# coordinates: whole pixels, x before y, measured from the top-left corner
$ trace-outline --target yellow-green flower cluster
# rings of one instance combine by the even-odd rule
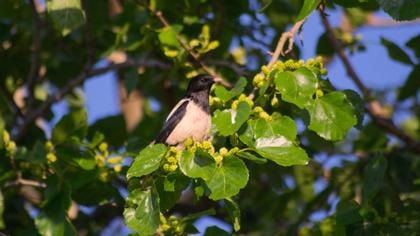
[[[284,70],[289,71],[287,70],[293,71],[298,69],[304,66],[305,64],[303,60],[299,60],[297,61],[290,59],[284,62]]]
[[[315,58],[317,59],[308,59],[305,65],[308,69],[315,70],[313,69],[318,70],[321,75],[326,75],[327,73],[327,71],[325,67],[324,68],[323,59],[321,56],[319,56]]]
[[[239,103],[239,102],[243,101],[247,103],[248,103],[249,106],[252,107],[254,106],[254,103],[252,99],[248,97],[244,94],[242,93],[237,100],[233,101],[231,107],[234,110],[236,110]]]
[[[255,75],[253,79],[253,85],[259,88],[261,88],[264,84],[265,80],[266,82],[267,76],[264,74],[266,73],[259,73]],[[268,69],[266,66],[262,68],[267,68],[264,70],[268,70]]]
[[[177,148],[173,146],[174,147],[170,147],[168,151],[167,151],[165,155],[163,167],[164,171],[169,172],[173,172],[177,170],[178,166],[177,164],[182,155],[182,151],[178,150],[177,149]]]
[[[272,121],[272,117],[265,111],[264,110],[262,107],[258,106],[257,106],[253,109],[253,113],[257,115],[259,117],[267,121]]]
[[[108,148],[108,144],[106,142],[102,142],[98,147],[99,150],[96,152],[95,159],[98,167],[103,167],[107,165],[113,168],[115,172],[120,172],[122,169],[122,165],[125,159],[121,156],[110,156]]]
[[[120,172],[122,168],[122,164],[124,161],[123,157],[119,156],[115,156],[111,157],[107,157],[106,159],[106,163],[112,166],[113,166],[114,171],[116,172]]]
[[[2,137],[7,152],[11,157],[15,153],[17,149],[16,144],[13,140],[10,139],[10,137],[9,133],[5,130],[4,129]]]
[[[210,106],[217,106],[222,103],[221,99],[219,97],[215,96],[209,96],[209,102]]]
[[[189,138],[184,141],[184,145],[185,149],[194,153],[196,152],[197,148],[199,148],[207,152],[212,155],[215,152],[214,147],[211,142],[207,140],[200,143],[201,142],[194,142],[192,138]]]
[[[220,148],[218,152],[213,154],[212,157],[213,157],[215,161],[218,166],[222,164],[223,160],[226,156],[229,156],[234,154],[238,152],[239,150],[239,148],[235,147],[229,150],[227,148],[223,147],[221,148]]]
[[[176,216],[171,216],[167,219],[162,213],[160,216],[161,227],[162,235],[181,235],[182,231],[182,228],[180,223]]]
[[[105,158],[108,157],[109,153],[108,148],[108,144],[106,142],[102,142],[99,146],[99,152],[96,153],[95,158],[96,161],[98,166],[101,167],[105,166]]]
[[[53,163],[57,161],[57,156],[56,156],[53,143],[51,141],[47,141],[45,144],[45,148],[47,152],[47,156],[46,157],[49,164]]]
[[[313,59],[309,59],[306,63],[302,60],[294,60],[290,59],[284,62],[278,61],[270,68],[264,65],[260,68],[262,72],[255,75],[253,81],[253,85],[259,88],[261,88],[265,82],[271,78],[271,74],[274,70],[277,73],[285,71],[294,71],[302,67],[305,67],[312,70],[318,71],[322,75],[326,75],[327,71],[324,66],[322,57],[318,56],[317,58]]]
[[[215,149],[213,145],[210,141],[206,141],[199,143],[198,142],[194,143],[192,139],[187,139],[184,143],[184,147],[189,151],[194,152],[192,153],[196,152],[197,148],[199,148],[204,151],[210,154],[213,158],[218,166],[222,164],[224,157],[232,155],[238,152],[239,148],[235,147],[229,150],[225,147],[220,148],[218,152],[215,152]]]

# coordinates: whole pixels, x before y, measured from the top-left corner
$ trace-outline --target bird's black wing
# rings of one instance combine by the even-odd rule
[[[171,112],[170,116],[168,118],[163,126],[163,127],[155,139],[155,144],[161,143],[165,144],[166,140],[175,128],[185,115],[187,106],[189,102],[189,100],[185,100],[182,104],[177,107],[175,111]]]

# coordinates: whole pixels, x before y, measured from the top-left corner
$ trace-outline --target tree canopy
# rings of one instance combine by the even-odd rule
[[[216,0],[112,0],[104,1],[68,0],[1,0],[0,8],[0,235],[185,235],[197,233],[196,220],[208,215],[226,223],[233,229],[228,232],[216,226],[206,228],[204,235],[416,235],[420,232],[420,109],[419,105],[420,71],[420,35],[416,35],[402,46],[382,37],[381,44],[387,51],[389,59],[408,66],[411,71],[402,86],[383,91],[368,87],[348,58],[370,47],[357,33],[359,27],[419,24],[420,0],[232,0],[228,1]],[[223,79],[212,88],[209,98],[212,118],[211,140],[199,143],[187,138],[183,150],[161,144],[151,144],[170,110],[184,95],[189,79],[203,72]],[[121,113],[90,122],[83,84],[97,75],[115,76]],[[303,26],[311,14],[319,16],[323,33],[317,40],[316,57],[301,60]],[[343,64],[348,78],[354,83],[357,91],[348,88],[341,90],[329,80],[337,75],[327,72],[332,60]],[[64,116],[59,117],[52,107],[63,102],[68,109]],[[330,23],[330,12],[339,12],[341,16],[339,27]],[[334,160],[337,164],[329,168],[326,160]],[[402,121],[397,119],[401,110],[406,118]],[[390,18],[375,14],[383,10]]]

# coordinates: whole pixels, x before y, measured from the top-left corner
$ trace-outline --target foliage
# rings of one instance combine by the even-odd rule
[[[340,6],[353,28],[367,24],[367,16],[381,8],[396,20],[412,20],[420,16],[420,6],[416,0],[395,1],[335,0],[326,2],[317,0],[263,1],[171,1],[167,0],[127,1],[47,0],[44,4],[36,0],[3,0],[0,9],[0,77],[0,234],[15,235],[97,235],[112,228],[110,222],[124,222],[133,235],[184,235],[198,233],[193,222],[204,216],[212,216],[229,223],[236,234],[275,235],[413,235],[420,231],[419,177],[420,128],[418,99],[419,83],[419,35],[402,46],[382,37],[381,42],[391,59],[412,69],[404,85],[386,93],[396,95],[392,102],[395,107],[409,106],[407,120],[396,126],[392,114],[380,105],[382,97],[365,87],[349,64],[346,69],[361,91],[337,90],[329,81],[326,65],[336,54],[345,63],[347,50],[354,54],[365,49],[362,38],[344,29],[332,29],[324,22],[325,32],[320,36],[316,50],[320,56],[303,61],[297,58],[298,48],[289,56],[279,58],[275,51],[272,61],[266,65],[267,51],[281,46],[275,44],[283,31],[295,21],[304,20],[315,11],[323,12]],[[150,143],[171,108],[184,94],[189,78],[203,72],[221,75],[230,86],[215,85],[211,91],[212,139],[199,143],[187,138],[182,148]],[[89,123],[82,87],[84,80],[112,71],[119,80],[120,101],[128,100],[134,94],[140,96],[142,117],[136,128],[130,130],[128,114],[109,116]],[[68,113],[60,118],[51,106],[62,101],[67,105]],[[232,235],[213,225],[205,230],[204,235]],[[338,167],[328,168],[321,157],[339,161]],[[323,214],[322,220],[312,220],[312,214]],[[277,37],[268,37],[274,30]]]

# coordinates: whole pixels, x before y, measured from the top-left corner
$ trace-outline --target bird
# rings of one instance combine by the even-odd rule
[[[157,144],[164,144],[174,146],[183,146],[184,141],[191,137],[194,142],[201,142],[210,138],[211,121],[209,97],[211,86],[220,78],[205,74],[199,74],[190,80],[187,89],[185,98],[181,99],[170,112],[164,123],[162,128],[155,139],[152,143]]]

